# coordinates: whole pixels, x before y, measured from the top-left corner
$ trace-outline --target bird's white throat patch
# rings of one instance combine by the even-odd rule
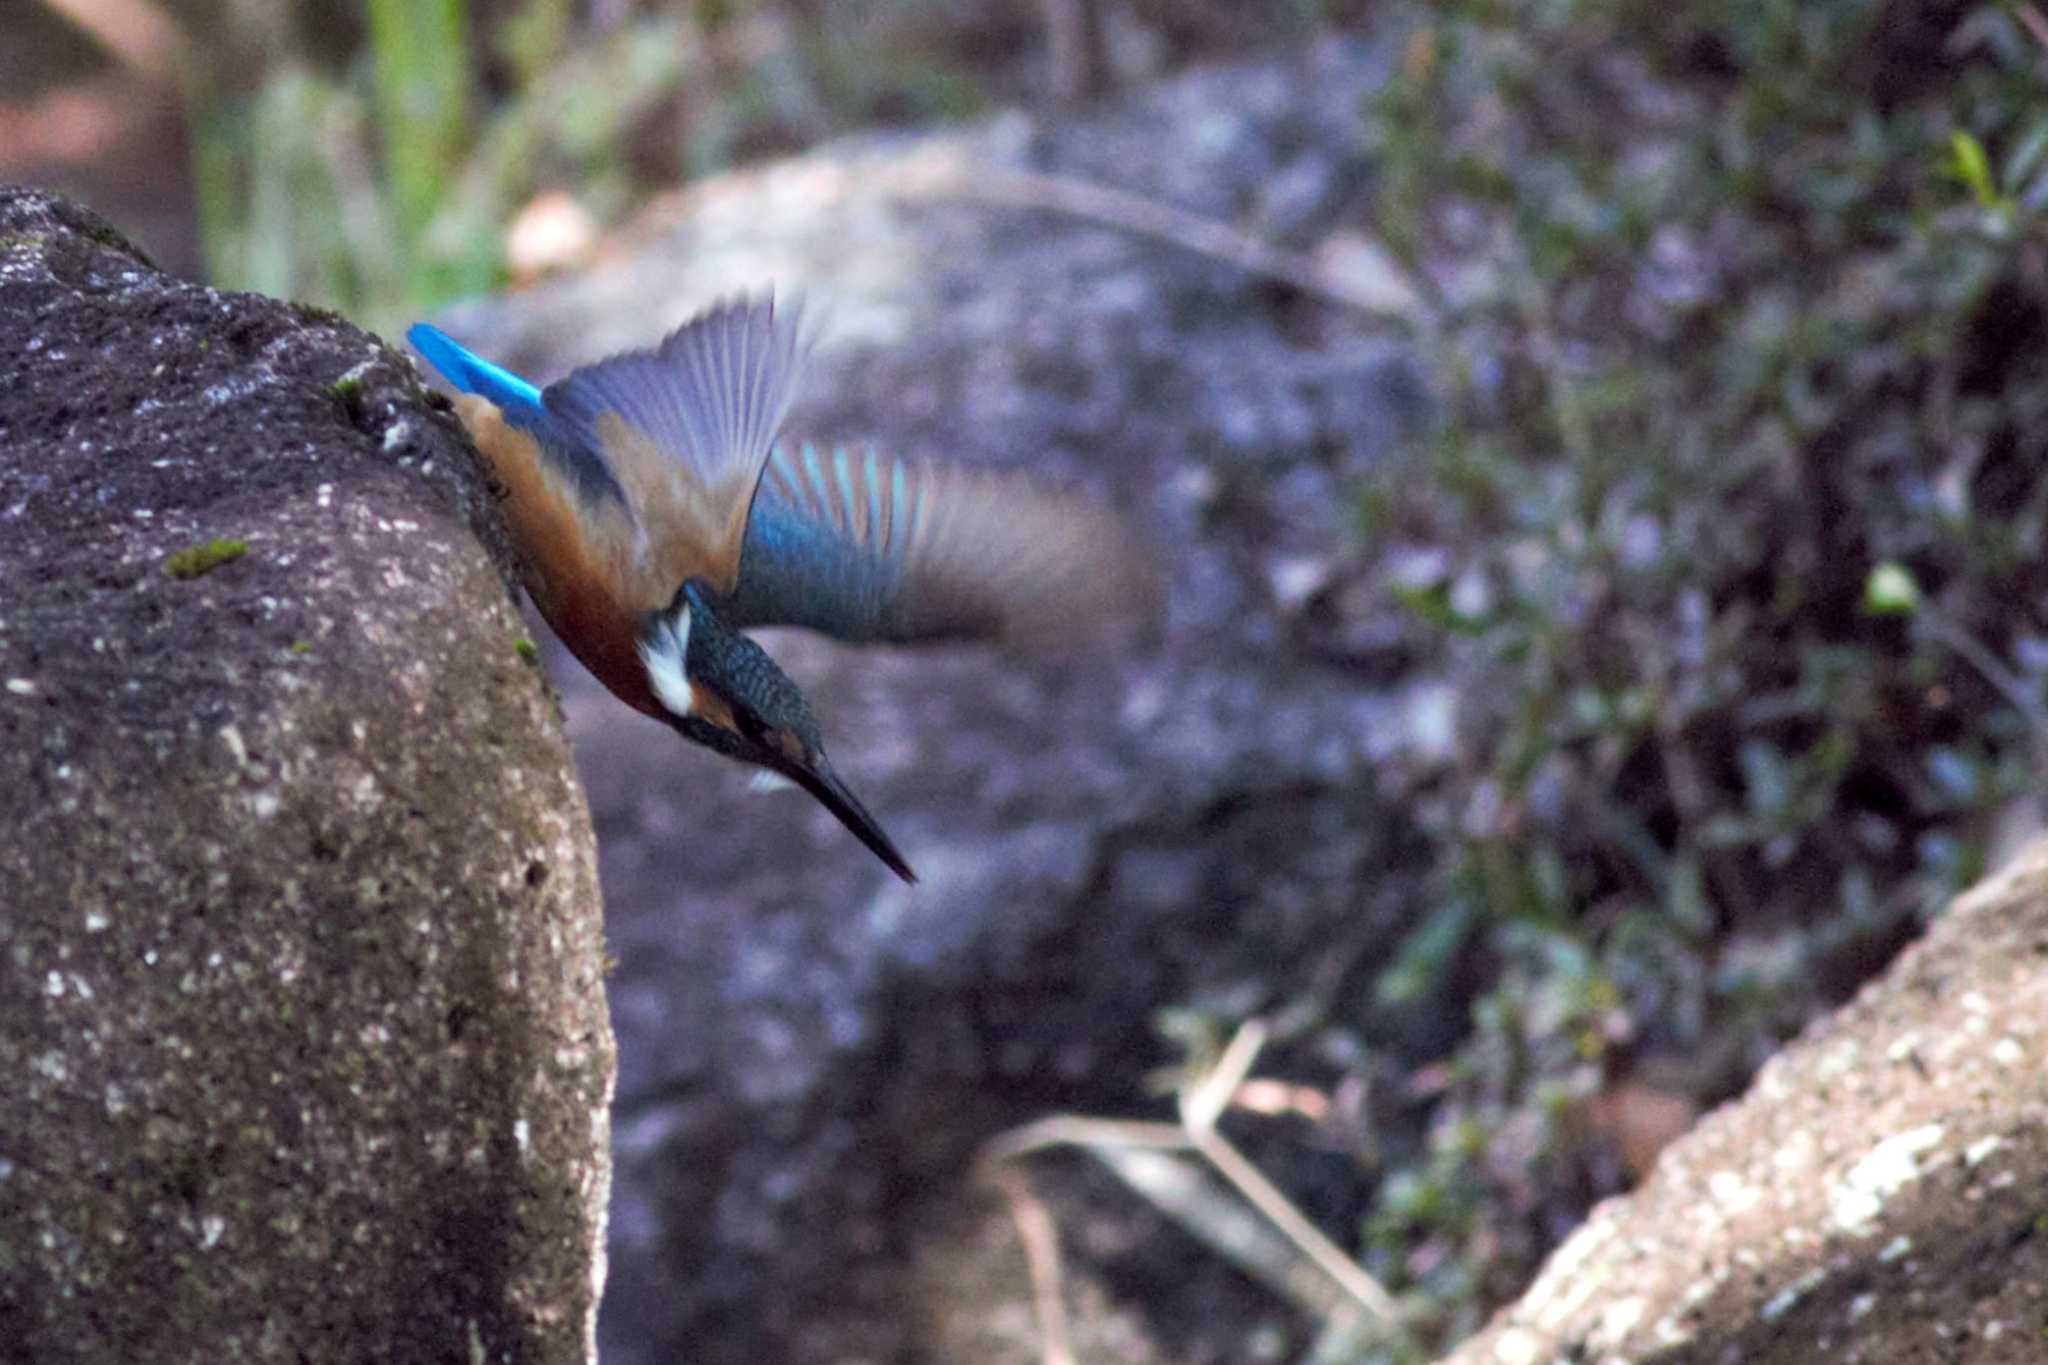
[[[639,648],[652,690],[665,708],[678,717],[690,716],[694,705],[694,694],[686,672],[687,651],[692,622],[691,609],[686,602],[674,615],[661,619],[650,637],[642,640]]]

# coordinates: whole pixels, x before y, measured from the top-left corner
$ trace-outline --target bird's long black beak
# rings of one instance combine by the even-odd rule
[[[818,800],[897,875],[907,883],[914,884],[919,879],[875,820],[821,756],[814,768],[791,766],[787,774]]]

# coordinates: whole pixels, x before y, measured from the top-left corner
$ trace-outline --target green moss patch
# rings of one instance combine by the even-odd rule
[[[187,580],[197,578],[247,554],[249,548],[247,542],[239,539],[216,538],[207,542],[172,553],[164,561],[164,571],[176,579]]]

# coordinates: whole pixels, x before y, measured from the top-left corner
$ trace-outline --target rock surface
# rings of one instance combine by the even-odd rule
[[[607,1105],[613,1074],[591,832],[550,699],[507,595],[488,496],[450,419],[430,409],[404,364],[337,318],[166,278],[91,215],[33,191],[0,190],[0,1068],[0,1356],[39,1361],[589,1360],[609,1181]]]
[[[1750,1091],[1668,1149],[1642,1189],[1605,1204],[1561,1247],[1524,1298],[1452,1357],[1448,1365],[1526,1365],[1559,1360],[1780,1363],[2034,1362],[2043,1359],[2048,1314],[2048,906],[2048,841],[2036,841],[2002,872],[1960,899],[1885,975],[1764,1067]]]
[[[1043,663],[972,649],[856,652],[793,633],[764,641],[811,696],[836,763],[925,879],[905,889],[802,795],[750,796],[744,774],[630,714],[567,663],[558,672],[600,832],[621,1050],[613,1285],[599,1329],[608,1361],[899,1358],[940,1349],[904,1279],[930,1205],[949,1198],[974,1147],[1002,1127],[1066,1107],[1129,1113],[1152,1069],[1173,1059],[1154,1012],[1190,1003],[1241,1012],[1369,984],[1371,948],[1391,941],[1403,906],[1403,820],[1374,796],[1374,771],[1402,742],[1401,701],[1377,642],[1342,636],[1315,587],[1355,552],[1350,489],[1427,418],[1419,370],[1380,320],[1087,207],[1061,206],[1044,176],[1108,186],[1305,251],[1363,192],[1361,107],[1384,69],[1378,50],[1338,41],[1183,79],[1079,120],[1007,117],[958,134],[860,140],[695,188],[653,214],[632,257],[573,281],[459,308],[438,320],[486,355],[540,378],[657,336],[722,294],[771,287],[814,302],[827,336],[788,430],[798,438],[866,440],[907,455],[1027,466],[1110,499],[1159,547],[1173,599],[1161,641]],[[1234,1334],[1277,1309],[1232,1269],[1166,1234],[1167,1274],[1204,1307],[1181,1322]],[[1347,1154],[1317,1154],[1330,1180],[1310,1193],[1312,1214],[1343,1238],[1367,1186]]]

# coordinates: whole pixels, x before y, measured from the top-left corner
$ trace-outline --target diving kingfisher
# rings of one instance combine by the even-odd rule
[[[531,596],[557,636],[618,698],[694,742],[803,786],[906,883],[917,880],[904,857],[827,761],[818,724],[801,692],[745,629],[794,624],[860,644],[982,639],[1041,645],[1080,638],[1152,604],[1158,588],[1148,556],[1107,510],[1015,474],[892,459],[870,448],[793,446],[777,440],[811,346],[794,307],[778,315],[771,297],[714,305],[651,349],[626,352],[578,369],[543,389],[475,355],[432,325],[415,324],[407,338],[460,392],[455,409],[494,473]]]

